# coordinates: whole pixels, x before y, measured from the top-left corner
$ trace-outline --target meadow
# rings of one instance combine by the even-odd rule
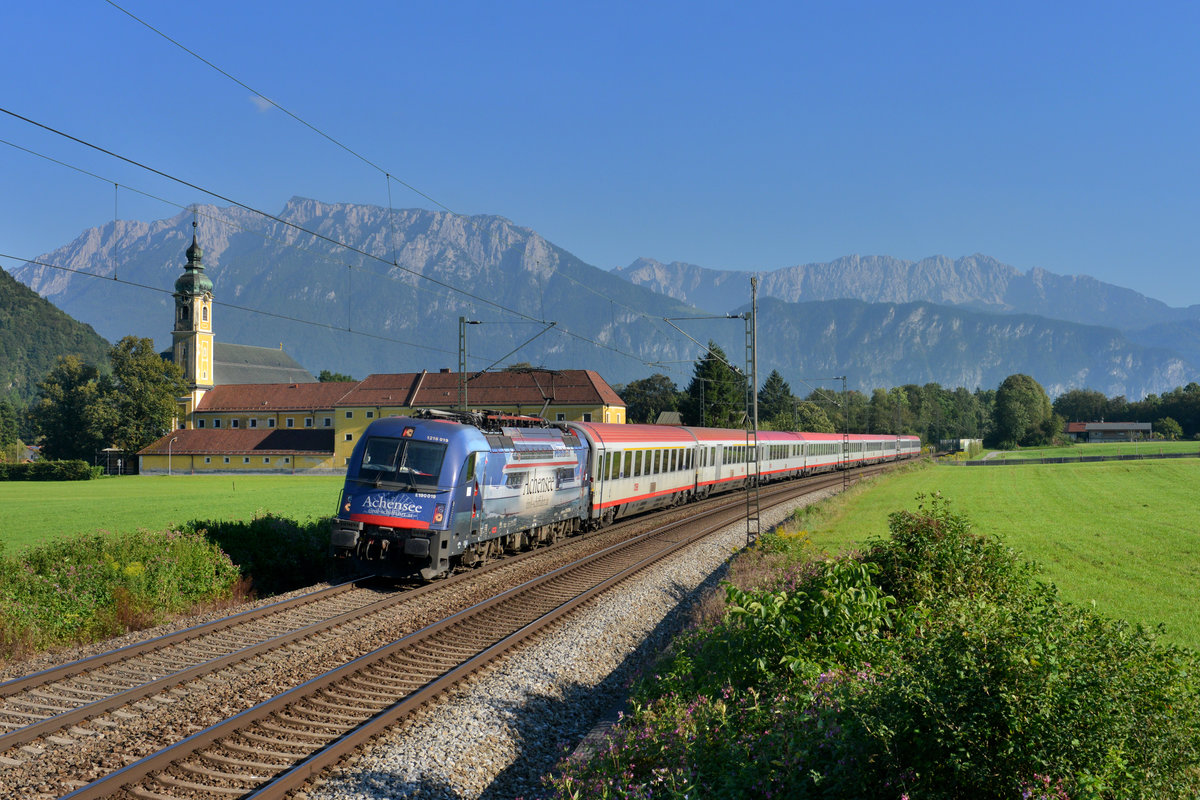
[[[1194,454],[1200,453],[1200,442],[1192,441],[1146,441],[1144,442],[1122,442],[1082,443],[1056,447],[1032,447],[1009,451],[997,451],[991,458],[1004,460],[1021,459],[1064,458],[1074,458],[1095,456],[1144,455],[1185,453]]]
[[[73,482],[0,482],[0,551],[11,556],[32,546],[85,533],[104,532],[114,533],[164,530],[192,520],[237,521],[270,514],[299,521],[333,516],[344,479],[340,476],[224,476],[125,476]]]
[[[996,536],[1026,559],[1039,563],[1045,579],[1057,585],[1066,600],[1095,607],[1101,614],[1153,626],[1164,623],[1168,642],[1200,649],[1200,508],[1195,501],[1196,486],[1200,484],[1200,460],[1187,459],[993,467],[928,466],[862,485],[845,498],[822,504],[800,520],[815,545],[830,552],[861,548],[869,538],[886,535],[889,514],[902,509],[916,509],[918,494],[942,493],[956,512],[969,518],[976,532]]]

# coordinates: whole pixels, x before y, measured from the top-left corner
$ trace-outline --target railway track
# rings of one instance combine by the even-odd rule
[[[353,584],[345,584],[326,591],[281,603],[79,662],[0,685],[1,712],[19,712],[0,719],[26,722],[0,734],[0,754],[22,742],[29,742],[42,737],[59,738],[94,716],[162,693],[204,674],[252,659],[259,653],[283,648],[296,641],[332,629],[362,615],[380,613],[399,602],[395,594],[380,598],[379,593]],[[291,750],[280,750],[288,756],[260,759],[263,741],[279,735],[271,726],[311,728],[332,734],[371,728],[378,723],[358,719],[359,710],[347,720],[346,708],[367,709],[376,717],[380,709],[362,699],[346,706],[342,697],[332,701],[308,701],[296,711],[273,717],[275,706],[257,706],[238,715],[243,721],[266,712],[265,728],[247,733],[244,739],[230,740],[224,733],[216,759],[210,753],[197,755],[200,766],[180,766],[180,772],[217,777],[237,774],[213,765],[237,766],[234,761],[255,765],[257,779],[298,769],[307,774],[319,767],[287,766],[286,762],[307,760]],[[440,660],[432,672],[416,665],[433,662],[437,648],[461,657],[468,650],[479,654],[500,647],[498,641],[480,647],[476,634],[466,634],[455,616],[399,640],[410,650],[398,663],[409,663],[400,670],[414,679],[398,683],[380,678],[366,679],[387,687],[382,694],[390,698],[403,692],[411,709],[441,691],[461,673],[479,666],[446,668]],[[506,611],[509,616],[483,617],[482,629],[505,631],[506,637],[546,616],[548,611],[530,605],[522,614]],[[162,787],[138,790],[134,796],[197,796],[241,796],[246,787],[238,783],[236,794],[229,794],[230,785],[188,790],[189,777],[176,778],[181,794],[163,794]],[[477,570],[400,595],[408,599],[421,594],[446,590],[457,582],[477,580],[486,570]],[[813,483],[776,485],[762,489],[765,503],[777,502],[773,496],[815,491]],[[725,515],[740,516],[745,506],[741,494],[705,504],[722,509]],[[102,781],[79,790],[73,797],[109,796],[113,784]],[[432,632],[440,626],[458,625],[449,645],[433,645]],[[566,609],[562,588],[541,588],[540,593]],[[525,558],[547,553],[548,549],[497,562],[491,569],[501,569]],[[353,688],[346,690],[350,697],[369,697],[372,693]],[[288,693],[268,703],[291,702],[297,700]],[[324,720],[319,717],[333,705],[339,712]],[[195,743],[207,735],[203,730],[185,741]],[[825,482],[841,484],[841,476],[825,476]],[[315,741],[312,734],[296,734],[298,740]],[[488,601],[471,610],[475,615],[494,601]],[[671,526],[667,526],[655,536],[670,536]],[[691,506],[684,513],[694,517],[697,507]],[[604,558],[612,559],[611,548],[602,551]],[[514,590],[504,595],[511,605]],[[259,752],[258,760],[244,758]],[[325,741],[323,752],[333,747]],[[650,541],[645,537],[638,537],[637,542]],[[149,772],[162,771],[156,765]]]
[[[109,797],[122,793],[145,800],[196,797],[278,797],[295,788],[389,726],[630,575],[740,518],[741,508],[708,513],[701,528],[690,520],[671,523],[586,557],[440,621],[208,729],[67,796],[73,800]]]

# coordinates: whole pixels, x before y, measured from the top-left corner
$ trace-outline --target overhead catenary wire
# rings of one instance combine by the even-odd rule
[[[255,96],[365,164],[383,174],[388,184],[389,209],[392,209],[391,184],[393,180],[443,210],[458,216],[463,216],[432,196],[400,178],[332,135],[319,128],[278,103],[234,75],[180,42],[155,26],[111,0],[105,0],[108,4],[130,18]],[[547,265],[552,272],[573,282],[590,292],[613,302],[619,302],[552,265]],[[635,314],[654,324],[659,318],[622,303],[618,303]],[[471,217],[463,217],[473,224]]]
[[[131,165],[228,203],[232,205],[364,257],[387,265],[428,281],[448,290],[531,322],[548,325],[547,321],[529,315],[399,264],[392,263],[377,255],[236,200],[213,190],[208,189],[50,126],[31,119],[9,109],[0,107],[0,112]],[[565,335],[645,364],[651,363],[640,356],[600,342],[555,324],[554,329]]]
[[[241,311],[340,332],[349,332],[360,336],[447,354],[454,354],[451,350],[421,344],[369,332],[345,329],[329,324],[227,302],[213,300],[215,306]],[[0,253],[0,257],[38,266],[67,272],[168,295],[173,295],[172,291],[159,287],[119,278],[115,276],[101,275],[76,268],[21,257],[6,253]]]

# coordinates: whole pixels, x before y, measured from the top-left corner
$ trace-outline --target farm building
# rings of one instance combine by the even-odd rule
[[[1152,423],[1126,422],[1068,422],[1066,432],[1072,441],[1085,442],[1105,442],[1138,441],[1150,439],[1152,434]]]

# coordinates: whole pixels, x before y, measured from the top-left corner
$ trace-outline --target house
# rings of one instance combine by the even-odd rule
[[[1150,439],[1152,434],[1152,423],[1126,422],[1068,422],[1066,432],[1072,441],[1085,442],[1105,442],[1138,441]]]

